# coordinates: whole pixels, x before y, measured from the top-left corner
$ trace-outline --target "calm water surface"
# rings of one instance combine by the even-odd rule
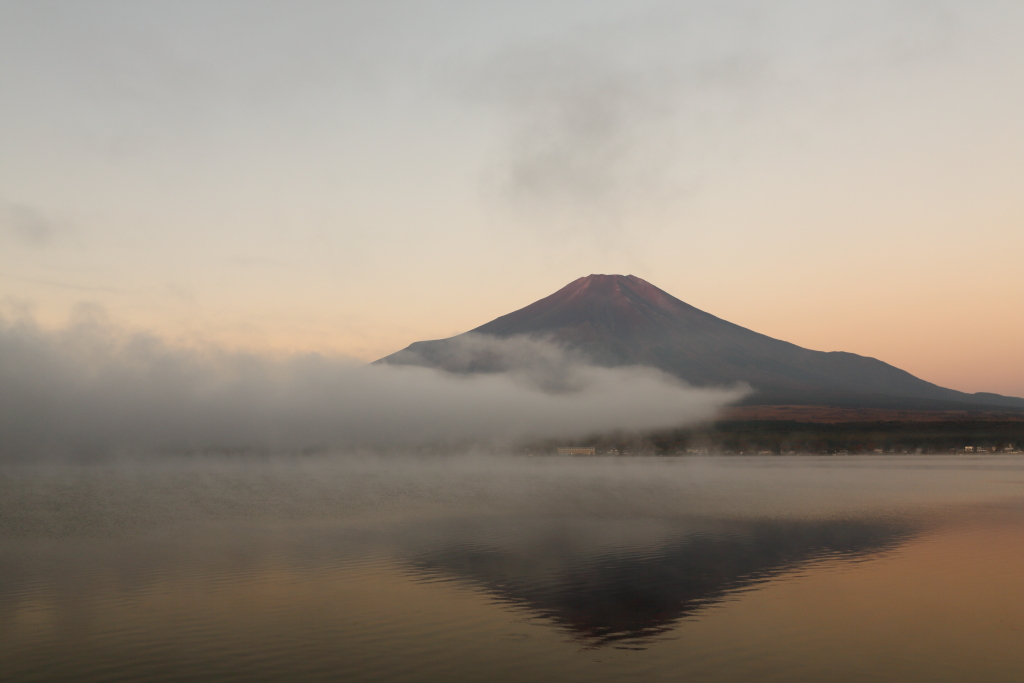
[[[496,457],[368,458],[337,457],[248,459],[182,458],[108,465],[0,467],[0,677],[5,681],[658,681],[1024,681],[1024,457],[930,457],[582,459]]]

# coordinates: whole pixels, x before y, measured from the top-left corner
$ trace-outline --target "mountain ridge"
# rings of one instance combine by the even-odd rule
[[[501,369],[489,366],[485,357],[476,363],[453,365],[450,361],[459,342],[473,335],[503,339],[520,336],[546,339],[587,357],[592,363],[605,366],[642,365],[655,367],[697,386],[729,386],[746,382],[755,390],[743,403],[753,405],[798,404],[907,409],[946,410],[972,406],[1024,410],[1024,399],[985,392],[970,394],[939,386],[877,359],[847,352],[814,351],[748,329],[691,306],[637,276],[594,274],[577,279],[550,295],[460,335],[446,339],[417,342],[377,363],[427,365],[457,372],[486,372]]]

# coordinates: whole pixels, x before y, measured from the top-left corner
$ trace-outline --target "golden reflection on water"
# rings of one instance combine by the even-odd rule
[[[741,642],[749,672],[778,675],[778,671],[802,672],[791,679],[866,681],[1024,681],[1024,592],[1020,579],[1024,570],[1024,519],[1019,508],[989,512],[933,530],[892,552],[857,563],[834,562],[804,570],[747,593],[719,609],[713,609],[680,628],[677,635],[692,648],[711,650],[724,641]]]

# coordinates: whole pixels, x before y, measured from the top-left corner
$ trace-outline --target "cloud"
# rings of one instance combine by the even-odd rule
[[[67,227],[63,222],[56,220],[34,207],[26,204],[3,202],[0,206],[0,230],[24,245],[40,248],[49,246],[57,235],[65,231]]]
[[[691,2],[679,7],[647,6],[613,19],[577,25],[563,31],[506,45],[479,66],[467,91],[470,98],[493,108],[503,123],[504,147],[492,170],[498,185],[515,206],[541,210],[584,211],[600,217],[610,210],[624,214],[657,197],[663,201],[689,184],[704,171],[696,158],[715,145],[710,138],[756,97],[777,55],[766,44],[765,27],[758,25],[764,10],[745,2],[721,3]]]
[[[580,353],[563,347],[544,337],[521,335],[504,338],[481,334],[467,333],[446,340],[442,343],[426,345],[417,343],[389,357],[386,362],[393,364],[440,368],[451,373],[502,373],[518,384],[549,393],[571,393],[587,389],[593,379],[591,371],[595,369],[589,359]],[[646,370],[634,368],[637,372]]]
[[[132,452],[236,450],[289,451],[312,449],[416,449],[508,444],[523,438],[570,437],[613,430],[649,430],[711,419],[721,407],[743,395],[739,389],[695,389],[651,368],[604,368],[587,365],[541,341],[494,342],[489,349],[517,362],[505,372],[461,375],[416,366],[356,365],[354,361],[311,354],[281,359],[223,350],[175,347],[151,335],[126,333],[110,325],[95,311],[83,310],[63,330],[44,331],[31,318],[0,319],[0,459],[31,459],[42,455],[93,456]]]
[[[662,66],[629,64],[591,46],[555,44],[508,49],[494,58],[481,72],[473,97],[494,108],[503,122],[501,150],[487,168],[487,186],[502,204],[532,219],[542,216],[557,222],[586,222],[589,232],[606,224],[611,228],[646,201],[680,190],[680,184],[671,176],[680,142],[675,118],[680,108],[677,74]]]
[[[503,205],[524,213],[531,223],[584,229],[590,235],[615,232],[640,215],[667,210],[696,191],[708,176],[749,153],[750,141],[762,139],[766,130],[797,142],[803,139],[804,116],[821,116],[813,110],[828,106],[862,80],[895,76],[898,69],[942,56],[952,45],[956,22],[948,9],[938,2],[854,3],[789,0],[768,6],[748,0],[695,0],[684,3],[642,3],[632,12],[606,20],[593,20],[501,45],[473,71],[466,90],[469,100],[488,106],[497,117],[501,142],[488,168],[485,183]]]
[[[668,135],[664,127],[674,105],[666,74],[650,73],[614,63],[609,57],[575,49],[560,49],[551,47],[511,51],[498,57],[484,76],[490,87],[488,96],[511,116],[506,164],[502,179],[513,200],[547,203],[568,202],[582,204],[614,201],[629,182],[641,180],[638,176],[658,174],[668,160],[664,154],[668,146],[653,144],[657,134]]]

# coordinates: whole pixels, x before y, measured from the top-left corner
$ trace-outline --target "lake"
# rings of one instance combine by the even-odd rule
[[[5,681],[831,681],[1024,681],[1024,457],[847,456],[622,458],[479,456],[338,456],[169,457],[80,465],[0,466],[0,677]]]

